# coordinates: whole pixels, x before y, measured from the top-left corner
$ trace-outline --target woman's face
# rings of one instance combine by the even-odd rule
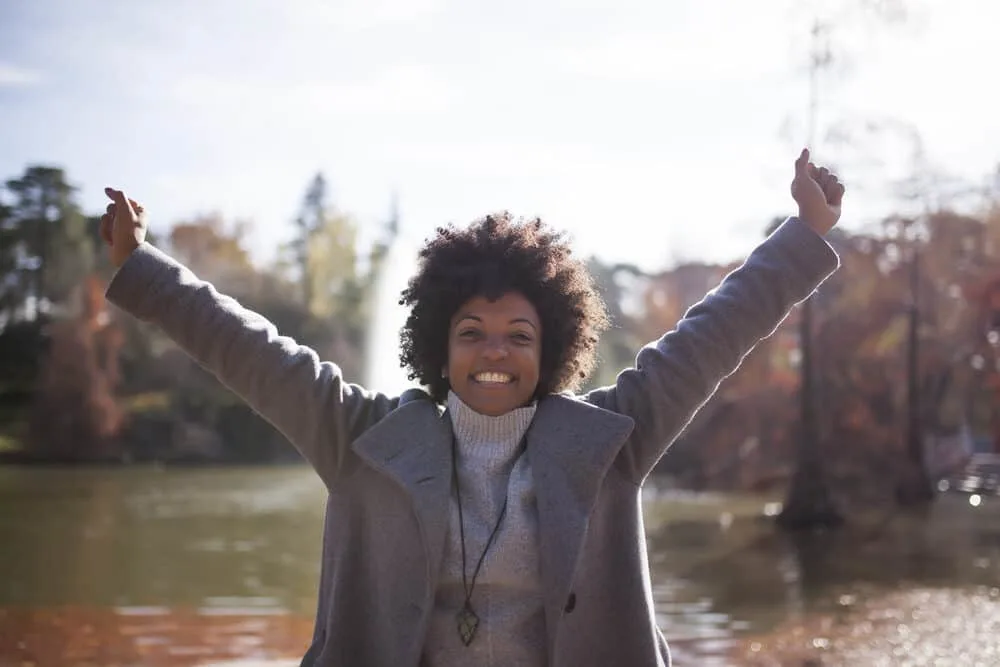
[[[474,297],[461,306],[451,319],[449,331],[447,375],[451,388],[465,404],[477,412],[491,416],[498,416],[530,403],[539,381],[542,331],[540,319],[533,305],[522,294],[511,292],[492,302],[481,296]]]

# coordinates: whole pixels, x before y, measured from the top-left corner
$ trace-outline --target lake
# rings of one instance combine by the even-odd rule
[[[319,480],[304,466],[262,468],[162,468],[78,469],[0,467],[0,665],[199,666],[234,661],[271,660],[273,664],[296,664],[311,638],[325,496]],[[735,643],[802,615],[846,608],[880,593],[916,585],[960,589],[996,585],[1000,578],[1000,498],[987,498],[975,506],[965,494],[946,494],[922,517],[874,511],[854,529],[798,540],[776,532],[766,514],[775,512],[774,498],[650,492],[645,501],[657,615],[679,665],[729,665]]]

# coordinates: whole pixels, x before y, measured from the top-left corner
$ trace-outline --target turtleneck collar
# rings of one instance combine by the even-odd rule
[[[517,450],[522,437],[529,426],[535,414],[537,403],[515,409],[502,415],[493,417],[476,412],[466,404],[453,392],[449,391],[447,402],[448,411],[461,454],[478,458],[486,458],[500,460],[510,460],[518,454]]]

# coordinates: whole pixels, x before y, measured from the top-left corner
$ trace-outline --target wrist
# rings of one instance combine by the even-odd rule
[[[820,214],[803,210],[800,208],[798,216],[799,220],[805,225],[821,236],[825,236],[836,224],[838,218],[828,213]]]
[[[138,247],[140,243],[134,242],[121,247],[115,248],[112,254],[112,263],[116,268],[120,268],[131,256]]]

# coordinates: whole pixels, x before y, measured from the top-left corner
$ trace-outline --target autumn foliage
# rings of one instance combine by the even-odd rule
[[[110,318],[104,298],[104,285],[97,277],[89,276],[80,287],[76,296],[78,312],[67,318],[54,320],[49,327],[49,350],[42,367],[30,421],[30,444],[35,456],[61,461],[110,460],[122,456],[123,445],[118,438],[125,416],[115,392],[119,377],[118,354],[123,341],[123,333]]]
[[[918,308],[920,415],[928,442],[965,433],[978,437],[980,447],[993,447],[1000,433],[999,354],[1000,314],[1000,217],[994,213],[977,218],[941,211],[917,221],[891,219],[864,233],[837,232],[830,237],[842,258],[842,268],[815,296],[815,343],[820,412],[821,456],[837,488],[854,493],[893,479],[903,460],[907,410],[907,333],[911,308]],[[733,488],[764,487],[784,483],[790,472],[798,423],[797,310],[720,389],[660,466],[695,487]],[[675,277],[668,272],[649,284],[652,292]],[[916,283],[913,279],[913,261],[917,262]]]
[[[153,328],[121,315],[104,303],[103,292],[113,272],[103,258],[92,217],[84,234],[78,209],[59,169],[28,169],[17,205],[0,209],[0,265],[5,287],[0,299],[0,360],[18,361],[19,374],[0,387],[1,436],[13,438],[36,458],[55,460],[273,461],[296,456],[281,436]],[[919,322],[919,412],[927,441],[973,436],[987,449],[1000,441],[1000,204],[992,203],[975,216],[939,210],[914,218],[892,217],[861,230],[834,230],[829,237],[841,256],[842,268],[814,297],[814,344],[821,436],[815,446],[836,489],[856,496],[897,475],[904,456],[907,418],[907,355],[910,317],[915,306]],[[151,240],[226,293],[269,318],[283,333],[317,349],[322,357],[336,361],[352,380],[364,380],[365,339],[379,265],[396,226],[365,255],[358,246],[357,222],[326,201],[326,181],[317,176],[307,190],[292,239],[268,266],[252,260],[243,223],[232,225],[212,213],[181,222]],[[798,310],[794,310],[774,335],[762,342],[703,409],[658,467],[692,488],[766,488],[787,483],[799,439],[799,369]],[[600,364],[590,386],[611,382],[620,369],[632,363],[638,347],[673,327],[682,314],[737,265],[690,262],[655,273],[592,258],[589,263],[616,325],[601,341]]]

